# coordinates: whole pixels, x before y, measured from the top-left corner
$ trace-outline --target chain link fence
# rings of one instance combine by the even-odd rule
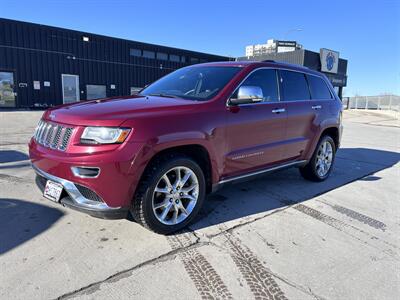
[[[347,97],[343,97],[342,101],[344,109],[359,109],[380,110],[389,110],[399,112],[400,110],[400,96],[394,95],[383,95],[381,96],[363,96]]]

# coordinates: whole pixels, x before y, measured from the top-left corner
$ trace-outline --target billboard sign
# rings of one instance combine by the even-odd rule
[[[339,52],[323,48],[320,49],[321,70],[323,72],[333,73],[336,74],[338,69],[339,56]]]
[[[277,51],[275,51],[279,53],[282,52],[286,52],[295,51],[296,49],[297,44],[296,41],[277,41],[276,43],[277,47]]]
[[[334,87],[343,87],[347,85],[347,76],[339,74],[326,74],[326,75]]]

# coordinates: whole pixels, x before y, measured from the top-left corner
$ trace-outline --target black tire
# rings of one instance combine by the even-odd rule
[[[305,179],[316,182],[321,182],[327,179],[329,176],[333,168],[335,157],[336,152],[336,148],[334,140],[329,136],[327,135],[323,135],[325,136],[322,136],[316,147],[314,152],[313,155],[308,163],[303,167],[299,168],[300,173]],[[320,176],[317,171],[317,157],[321,144],[326,143],[324,142],[328,142],[331,144],[332,148],[333,155],[332,160],[330,167],[328,171],[324,176]]]
[[[160,234],[170,234],[179,230],[191,223],[198,213],[203,205],[206,193],[206,183],[203,171],[197,163],[191,158],[185,155],[180,155],[168,154],[154,160],[151,165],[147,167],[135,194],[130,210],[134,220],[146,228]],[[179,166],[189,168],[196,175],[198,182],[199,190],[197,202],[192,211],[186,219],[175,225],[166,225],[159,221],[153,211],[153,194],[158,182],[163,175],[171,169]]]

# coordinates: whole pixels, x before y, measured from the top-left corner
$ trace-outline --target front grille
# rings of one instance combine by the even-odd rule
[[[90,200],[99,202],[103,202],[100,196],[98,196],[95,192],[88,188],[84,186],[77,184],[75,184],[76,187],[82,195],[84,197]]]
[[[65,151],[68,145],[70,139],[73,132],[73,128],[69,127],[59,124],[47,122],[41,120],[39,123],[34,135],[36,142],[46,147],[63,151]]]

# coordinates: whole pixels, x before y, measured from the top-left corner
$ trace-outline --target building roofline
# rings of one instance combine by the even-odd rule
[[[110,36],[89,32],[66,28],[49,25],[42,24],[24,21],[4,18],[0,18],[0,21],[11,22],[22,24],[31,25],[42,27],[49,29],[58,30],[68,31],[83,35],[95,36],[100,38],[111,39],[116,39],[121,41],[137,43],[145,46],[166,48],[164,50],[179,51],[183,51],[194,54],[203,55],[213,56],[221,58],[232,58],[232,57],[221,55],[202,52],[185,49],[157,44],[148,43],[146,42],[142,42],[135,40],[131,40],[124,38]]]

